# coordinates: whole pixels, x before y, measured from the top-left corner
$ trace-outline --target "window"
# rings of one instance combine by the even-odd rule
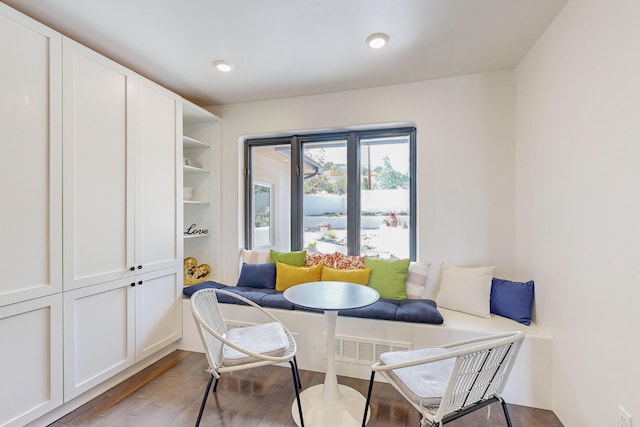
[[[268,246],[272,243],[271,224],[272,220],[271,213],[271,205],[272,201],[271,196],[271,185],[259,183],[253,183],[253,200],[254,214],[253,237],[254,247]]]
[[[347,254],[356,254],[394,258],[415,258],[416,241],[415,236],[415,155],[416,133],[414,128],[391,129],[305,135],[247,140],[245,144],[245,248],[269,247],[280,250],[315,250],[326,253],[337,251]],[[260,201],[262,192],[268,192],[271,201],[266,205]]]

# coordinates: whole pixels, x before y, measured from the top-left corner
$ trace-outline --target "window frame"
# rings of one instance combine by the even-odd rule
[[[251,175],[252,157],[252,148],[273,145],[289,145],[291,150],[290,180],[291,185],[290,204],[291,211],[290,236],[290,250],[300,250],[304,247],[303,212],[304,185],[303,180],[303,144],[311,142],[331,141],[338,139],[346,140],[347,156],[347,255],[358,255],[360,251],[360,222],[361,215],[360,204],[361,200],[360,195],[360,156],[362,139],[409,136],[409,230],[409,252],[411,260],[416,260],[417,232],[417,198],[416,159],[417,131],[415,127],[399,127],[393,128],[354,130],[335,132],[318,132],[306,134],[294,134],[284,136],[246,139],[244,143],[244,180],[245,249],[253,248],[252,217],[252,198],[253,180]]]

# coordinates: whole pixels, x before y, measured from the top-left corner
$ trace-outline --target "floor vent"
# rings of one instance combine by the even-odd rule
[[[359,337],[354,337],[337,335],[335,343],[336,347],[336,360],[352,362],[360,364],[369,365],[379,360],[380,353],[391,351],[407,350],[411,349],[411,343],[364,339]]]

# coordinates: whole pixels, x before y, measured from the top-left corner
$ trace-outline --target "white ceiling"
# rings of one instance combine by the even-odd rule
[[[394,84],[515,67],[563,7],[567,0],[3,0],[9,5],[199,104],[206,106],[286,97]],[[373,32],[385,32],[391,37],[388,46],[378,50],[367,48],[365,38]],[[210,65],[214,59],[227,59],[236,67],[231,73],[220,73]]]

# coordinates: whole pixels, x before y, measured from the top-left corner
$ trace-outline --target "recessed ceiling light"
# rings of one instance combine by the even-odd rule
[[[375,33],[366,38],[366,43],[372,48],[377,49],[382,47],[385,46],[389,39],[388,35],[384,33]]]
[[[222,72],[229,72],[233,69],[233,65],[230,63],[226,61],[222,60],[215,60],[217,61],[213,61],[213,66],[218,70]]]

